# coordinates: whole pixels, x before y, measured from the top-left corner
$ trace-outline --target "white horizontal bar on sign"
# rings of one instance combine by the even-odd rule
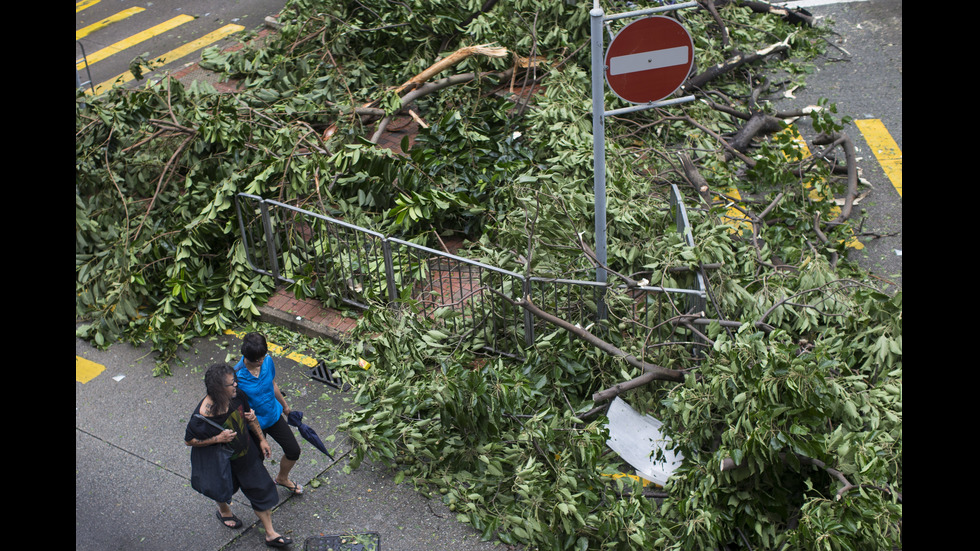
[[[688,46],[670,48],[637,53],[614,57],[610,59],[610,75],[616,75],[687,64],[688,58]]]

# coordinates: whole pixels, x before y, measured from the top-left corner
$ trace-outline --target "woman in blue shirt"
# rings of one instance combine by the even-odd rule
[[[263,432],[274,440],[283,448],[284,456],[280,462],[279,472],[275,479],[276,484],[288,488],[294,495],[300,495],[304,492],[302,486],[290,480],[289,475],[300,455],[300,447],[286,420],[290,410],[275,380],[275,364],[269,355],[265,337],[259,333],[248,333],[243,339],[241,350],[243,357],[235,367],[239,388],[248,398]]]

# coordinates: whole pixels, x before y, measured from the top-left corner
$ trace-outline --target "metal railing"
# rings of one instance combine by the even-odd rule
[[[624,290],[594,281],[530,277],[382,234],[306,210],[248,194],[239,194],[235,200],[243,243],[252,269],[279,282],[297,286],[308,295],[333,298],[356,308],[367,309],[371,303],[409,304],[418,314],[430,318],[456,336],[462,336],[472,348],[484,348],[500,354],[520,356],[522,348],[532,345],[538,332],[552,330],[515,303],[525,297],[564,320],[584,327],[597,321],[599,301],[607,305],[606,315],[640,321],[630,326],[646,334],[632,336],[663,343],[676,329],[674,325],[661,323],[666,316],[704,311],[706,294],[702,275],[695,274],[688,289],[642,286]],[[670,202],[678,232],[682,232],[689,245],[694,245],[686,212],[677,187],[672,185]]]
[[[91,73],[85,52],[84,47],[80,41],[76,41],[76,43],[80,48],[84,65],[87,80],[83,82],[81,79],[79,70],[77,66],[79,62],[76,62],[76,88],[82,88],[88,85],[93,94],[95,92],[95,88],[92,82]]]

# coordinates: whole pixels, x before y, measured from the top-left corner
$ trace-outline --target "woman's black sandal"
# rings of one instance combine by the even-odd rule
[[[283,536],[279,536],[272,540],[266,540],[265,542],[267,546],[274,547],[284,547],[292,544],[293,542],[291,538],[286,538]]]
[[[225,526],[229,528],[236,529],[242,527],[242,521],[233,514],[229,517],[222,516],[220,510],[216,511],[216,515],[220,522]],[[234,525],[229,525],[226,523],[230,521],[234,521]]]

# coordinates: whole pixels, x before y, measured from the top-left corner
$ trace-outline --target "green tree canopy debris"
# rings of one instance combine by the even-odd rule
[[[846,128],[830,101],[778,113],[771,100],[804,83],[828,36],[807,15],[755,2],[708,0],[677,13],[696,41],[696,68],[685,91],[699,98],[692,104],[623,115],[607,121],[609,320],[586,328],[557,323],[518,358],[481,356],[437,320],[414,317],[410,309],[369,308],[361,317],[357,334],[373,345],[334,352],[349,368],[342,375],[356,386],[356,407],[344,426],[358,462],[368,457],[397,467],[399,478],[429,489],[486,537],[543,549],[885,549],[902,546],[902,293],[845,260],[858,181]],[[79,334],[104,347],[117,340],[150,341],[161,354],[156,372],[168,373],[168,360],[184,341],[249,322],[273,290],[270,280],[249,270],[233,204],[239,192],[266,197],[434,247],[449,235],[467,240],[464,255],[527,275],[589,279],[594,275],[588,17],[591,3],[532,0],[293,1],[283,9],[279,32],[234,52],[208,51],[203,63],[240,83],[237,93],[218,93],[207,84],[184,85],[170,78],[93,97],[76,95],[76,316]],[[614,394],[662,422],[686,460],[664,488],[645,487],[623,474],[626,465],[607,448],[602,407]],[[708,310],[691,315],[664,304],[656,327],[628,313],[638,285],[678,287],[700,272],[709,288]],[[374,146],[372,138],[397,116],[425,123],[404,156]],[[695,246],[675,232],[667,200],[671,184],[685,192]],[[504,56],[468,55],[430,76],[425,71],[459,50],[481,44],[507,51]],[[822,134],[804,156],[786,121],[796,120]],[[524,300],[517,303],[545,320],[562,314]],[[630,9],[626,2],[602,2],[608,13]],[[328,284],[317,290],[330,302]]]

